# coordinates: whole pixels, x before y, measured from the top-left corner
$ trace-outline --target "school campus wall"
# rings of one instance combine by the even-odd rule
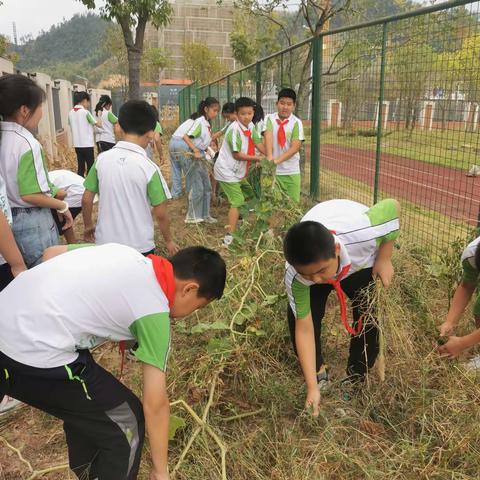
[[[0,76],[6,74],[12,74],[15,72],[14,65],[11,61],[5,58],[1,57],[0,58]]]

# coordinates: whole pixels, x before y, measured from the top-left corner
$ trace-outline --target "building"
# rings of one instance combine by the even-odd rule
[[[149,45],[162,48],[167,52],[172,61],[173,65],[162,72],[162,78],[167,78],[171,81],[188,78],[184,68],[182,47],[189,42],[204,43],[216,53],[220,61],[224,63],[229,71],[234,70],[235,64],[230,47],[229,36],[233,28],[233,0],[224,0],[220,6],[215,0],[172,0],[173,13],[171,23],[165,28],[157,30],[151,25],[147,26],[146,40]]]

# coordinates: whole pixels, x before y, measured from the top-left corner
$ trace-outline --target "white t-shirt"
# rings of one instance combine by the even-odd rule
[[[101,141],[115,144],[116,140],[114,130],[114,124],[118,123],[118,118],[109,110],[103,109],[99,117],[102,123],[102,127],[100,132],[97,136],[97,141]]]
[[[203,115],[196,119],[187,134],[191,138],[194,145],[199,149],[205,151],[211,143],[212,137],[211,129],[211,125]]]
[[[246,129],[239,121],[234,121],[228,128],[217,159],[214,168],[214,176],[216,180],[228,183],[234,183],[239,182],[247,175],[247,166],[248,162],[236,160],[233,156],[233,152],[248,153],[249,137],[243,133],[247,130],[251,132],[251,138],[255,144],[260,144],[262,140],[252,122]]]
[[[73,146],[76,148],[83,148],[94,147],[94,126],[96,122],[92,114],[81,105],[75,105],[69,113],[68,120],[72,132],[73,142]]]
[[[85,179],[77,174],[68,170],[54,170],[49,172],[50,181],[57,187],[65,190],[67,195],[64,200],[67,202],[70,208],[81,207],[82,198],[85,188],[83,185]]]
[[[2,177],[0,175],[0,210],[6,218],[9,225],[13,224],[12,223],[12,215],[7,196],[6,185]],[[0,266],[6,263],[5,259],[0,255]]]
[[[96,244],[102,244],[114,242],[130,246],[140,252],[145,253],[155,248],[154,237],[154,227],[151,210],[153,206],[158,205],[172,197],[158,166],[148,158],[143,148],[130,142],[120,141],[112,149],[100,154],[84,182],[85,188],[92,192],[99,194],[99,205],[98,218],[95,232]]]
[[[165,369],[170,340],[169,310],[168,301],[156,278],[151,261],[132,249],[118,244],[110,244],[99,247],[78,248],[56,257],[21,274],[6,288],[0,293],[0,331],[0,351],[14,360],[38,368],[51,368],[66,365],[74,361],[78,355],[77,350],[93,347],[105,339],[117,341],[137,339],[142,350],[136,354],[141,360]],[[148,347],[149,342],[154,348]]]
[[[186,121],[181,124],[180,125],[175,131],[172,136],[172,138],[178,138],[182,139],[188,132],[192,127],[195,121],[191,119],[187,119]]]
[[[278,136],[279,126],[276,120],[281,121],[277,113],[269,114],[265,117],[265,122],[263,127],[264,131],[268,131],[272,133],[273,139],[273,155],[275,158],[279,156],[290,148],[292,140],[296,140],[305,141],[304,133],[302,121],[293,114],[289,117],[287,122],[284,126],[286,137],[286,142],[283,148],[281,148],[278,142]],[[276,167],[276,175],[291,175],[300,173],[300,153],[298,152],[287,160]]]
[[[31,132],[15,122],[0,122],[0,175],[5,181],[8,200],[11,208],[31,208],[35,206],[24,201],[20,196],[38,193],[51,194],[52,185],[49,180],[44,154],[41,146]]]

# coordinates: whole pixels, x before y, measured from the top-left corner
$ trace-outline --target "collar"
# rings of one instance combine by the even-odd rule
[[[116,145],[112,148],[117,149],[121,149],[131,151],[139,154],[143,156],[148,158],[144,149],[140,146],[131,142],[125,141],[120,141],[116,143]]]
[[[279,120],[283,122],[283,121],[288,120],[287,123],[288,124],[292,119],[294,115],[292,114],[286,119],[281,120],[278,114],[278,112],[275,112],[274,114],[274,118]]]
[[[246,127],[237,120],[235,122],[240,130],[243,132],[248,131],[252,132],[252,127],[254,126],[252,122]]]
[[[335,242],[337,244],[340,246],[339,263],[339,265],[335,278],[336,280],[339,275],[347,266],[351,268],[351,260],[349,256],[348,252],[346,248],[343,244],[338,238],[335,234],[336,233],[332,232],[334,236]]]
[[[85,107],[84,109],[83,105],[78,104],[74,106],[73,109],[74,111],[85,110]]]
[[[151,260],[153,269],[158,282],[163,292],[167,298],[169,304],[169,308],[172,308],[176,290],[174,273],[172,264],[166,259],[162,257],[156,255],[150,254],[147,258]]]
[[[15,122],[5,121],[0,121],[0,130],[5,131],[13,131],[26,136],[33,137],[35,138],[32,133],[27,129],[21,125]]]

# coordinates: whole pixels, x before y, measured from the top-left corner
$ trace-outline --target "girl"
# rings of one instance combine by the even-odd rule
[[[212,223],[216,223],[217,220],[210,216],[210,203],[212,190],[208,171],[201,159],[213,138],[211,130],[211,121],[218,115],[220,107],[218,100],[212,97],[208,97],[200,102],[198,110],[198,117],[194,122],[188,132],[182,138],[194,155],[187,163],[186,180],[189,203],[188,210],[185,223],[199,223],[203,222]]]
[[[102,95],[95,108],[96,117],[100,120],[102,127],[97,129],[97,147],[99,153],[109,150],[115,145],[116,141],[114,130],[114,126],[118,121],[117,117],[111,112],[112,104],[111,98],[107,95]]]
[[[43,252],[46,248],[58,244],[57,229],[50,209],[55,209],[65,220],[64,229],[71,228],[73,220],[67,203],[54,197],[58,190],[49,180],[44,154],[41,146],[31,132],[36,129],[42,116],[42,104],[45,99],[45,93],[33,80],[22,75],[10,74],[0,78],[0,116],[4,119],[0,123],[0,175],[5,180],[7,196],[12,212],[12,229],[16,241],[27,267],[30,268],[40,263]]]

